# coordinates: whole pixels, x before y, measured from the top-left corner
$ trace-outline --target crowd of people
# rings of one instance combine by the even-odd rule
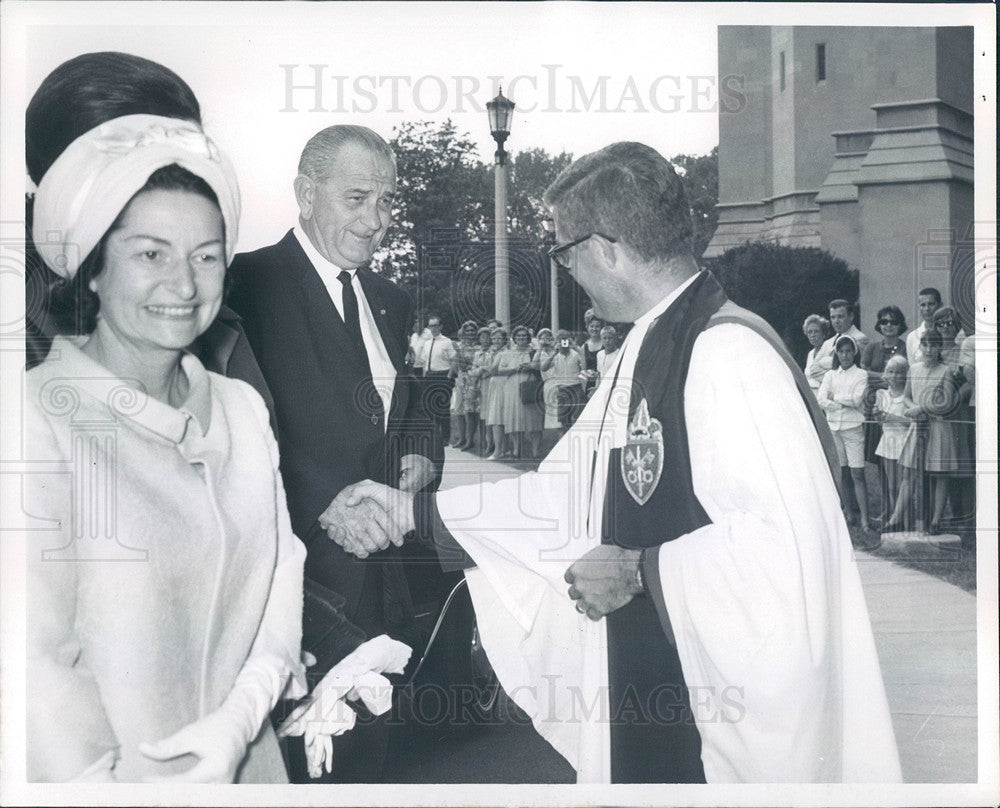
[[[805,319],[802,328],[811,346],[804,367],[810,385],[826,415],[835,440],[845,486],[845,508],[849,522],[858,524],[866,533],[877,528],[884,533],[915,529],[934,535],[967,527],[974,513],[975,431],[975,336],[965,334],[957,309],[943,305],[940,290],[929,286],[918,293],[921,325],[909,332],[903,312],[893,304],[878,309],[873,328],[879,337],[871,340],[854,325],[853,306],[842,298],[829,303],[829,320],[815,313]],[[870,498],[865,473],[866,462],[879,465],[881,484],[881,511],[873,516],[869,509]]]
[[[624,330],[622,325],[607,324],[589,309],[584,315],[585,337],[581,339],[566,329],[541,328],[536,332],[522,324],[508,330],[499,320],[490,319],[482,327],[470,319],[462,324],[452,339],[441,334],[441,317],[433,313],[415,320],[409,343],[408,362],[424,381],[423,399],[428,410],[433,412],[439,441],[461,451],[475,451],[490,460],[540,458],[545,435],[562,436],[574,423],[602,377],[613,371]]]

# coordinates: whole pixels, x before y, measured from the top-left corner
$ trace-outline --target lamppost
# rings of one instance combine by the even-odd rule
[[[549,265],[550,289],[550,301],[551,329],[554,336],[559,329],[558,268],[557,262],[553,259],[547,257],[548,249],[555,246],[556,240],[554,222],[550,217],[542,220],[543,229],[545,233],[543,245]]]
[[[512,101],[503,96],[501,87],[497,97],[486,104],[492,136],[496,142],[498,147],[495,153],[495,317],[501,321],[505,327],[510,328],[509,291],[509,269],[507,247],[507,230],[506,211],[507,207],[506,168],[506,153],[503,145],[509,135],[512,116],[515,105]]]

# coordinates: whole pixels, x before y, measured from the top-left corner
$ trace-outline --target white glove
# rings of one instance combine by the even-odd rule
[[[288,666],[267,654],[252,658],[243,666],[229,695],[218,709],[183,727],[173,735],[153,743],[141,742],[138,749],[144,756],[163,761],[190,753],[201,759],[191,769],[173,776],[147,778],[147,782],[231,783],[251,741],[256,737],[285,687],[295,691],[295,685],[283,679],[282,671]]]
[[[373,715],[382,715],[391,708],[392,685],[381,673],[401,673],[413,651],[410,647],[385,635],[381,635],[364,643],[333,667],[311,693],[282,724],[277,732],[279,737],[304,735],[305,750],[310,777],[319,777],[323,769],[330,773],[332,766],[332,737],[348,731],[354,727],[357,715],[345,701],[360,699]]]

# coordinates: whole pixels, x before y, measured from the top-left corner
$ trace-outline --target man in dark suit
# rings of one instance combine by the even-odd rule
[[[277,244],[236,256],[232,268],[235,277],[231,305],[242,317],[252,348],[274,397],[281,467],[293,529],[307,546],[304,648],[319,656],[318,674],[338,660],[322,659],[324,622],[319,602],[314,612],[310,606],[317,584],[344,596],[346,617],[370,636],[385,633],[412,644],[412,606],[403,570],[395,546],[362,560],[351,556],[328,538],[327,530],[369,531],[379,513],[348,514],[337,495],[350,484],[369,477],[416,492],[434,477],[428,430],[419,418],[419,395],[404,362],[413,315],[407,293],[365,267],[388,229],[396,183],[395,158],[387,143],[373,131],[360,126],[332,126],[314,135],[303,149],[293,186],[300,211],[297,225]],[[359,747],[357,756],[334,750],[335,779],[361,781],[380,778],[384,731],[372,738],[357,730],[337,741]]]

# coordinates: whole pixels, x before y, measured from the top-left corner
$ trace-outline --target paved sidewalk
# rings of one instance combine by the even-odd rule
[[[901,758],[904,781],[916,783],[956,783],[977,782],[977,726],[976,597],[951,584],[914,569],[859,551],[857,560],[871,618]],[[448,449],[443,488],[485,480],[504,479],[520,472],[513,466]],[[945,547],[923,543],[921,537],[896,535],[885,537],[912,558],[940,559],[958,551],[950,548],[946,536],[936,537]]]
[[[859,551],[857,557],[879,655],[906,782],[975,782],[977,778],[977,706],[976,597],[956,586],[915,569],[906,568]],[[935,551],[932,544],[927,555]]]

